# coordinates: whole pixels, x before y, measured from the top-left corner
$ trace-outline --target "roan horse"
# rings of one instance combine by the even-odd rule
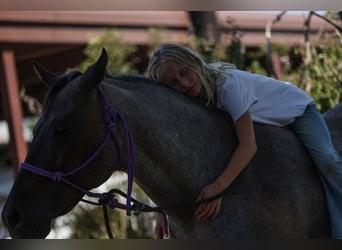
[[[168,216],[171,235],[175,238],[238,238],[242,239],[267,238],[327,238],[331,237],[329,217],[321,184],[312,162],[305,150],[293,133],[284,128],[255,124],[258,152],[245,170],[224,194],[221,213],[217,220],[198,221],[194,215],[195,206],[180,206],[195,200],[202,187],[215,179],[225,166],[237,143],[234,127],[229,115],[215,108],[205,107],[201,99],[183,96],[165,85],[139,76],[106,76],[107,53],[103,51],[98,61],[88,68],[84,74],[74,71],[61,75],[55,75],[37,64],[36,69],[48,86],[43,113],[35,127],[33,140],[25,162],[46,171],[68,173],[81,164],[97,149],[107,132],[103,117],[104,108],[100,99],[98,87],[100,85],[111,104],[124,116],[133,137],[136,156],[135,181],[157,205],[166,206],[173,204],[181,205],[165,211]],[[56,182],[21,168],[2,212],[2,218],[13,238],[45,238],[49,232],[52,219],[67,213],[78,203],[84,194],[80,191],[62,182]],[[64,178],[84,189],[92,189],[105,182],[114,171],[127,171],[126,164],[128,160],[124,153],[121,160],[123,164],[116,164],[120,161],[117,147],[125,148],[125,131],[123,125],[117,123],[118,146],[111,139],[87,166],[79,171]],[[342,107],[339,105],[325,116],[331,129],[335,145],[340,153],[342,149],[342,136],[336,123],[341,124]]]

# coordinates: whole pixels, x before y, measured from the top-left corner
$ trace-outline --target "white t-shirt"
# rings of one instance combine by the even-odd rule
[[[224,78],[219,77],[216,84],[217,102],[217,107],[226,111],[230,114],[234,122],[247,111],[249,111],[253,121],[261,123],[279,126],[285,126],[293,122],[295,118],[302,115],[307,105],[314,101],[305,92],[291,83],[284,82],[260,75],[234,69],[227,69]]]

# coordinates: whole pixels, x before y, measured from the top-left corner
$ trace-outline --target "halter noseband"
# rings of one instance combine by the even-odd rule
[[[20,164],[20,169],[29,171],[41,176],[51,179],[54,182],[62,182],[68,185],[92,198],[99,198],[100,203],[96,203],[82,199],[82,201],[96,205],[110,205],[111,208],[118,208],[125,209],[129,216],[132,209],[131,204],[131,197],[135,165],[135,154],[133,140],[127,124],[124,118],[119,111],[118,111],[110,104],[103,91],[103,90],[100,84],[98,87],[98,92],[104,108],[104,120],[107,130],[106,136],[93,154],[81,164],[72,170],[66,173],[59,171],[55,172],[51,172],[36,166],[29,164],[25,162]],[[127,170],[128,180],[127,195],[126,197],[127,201],[126,205],[113,202],[114,199],[108,199],[113,196],[109,193],[100,194],[91,192],[73,183],[66,178],[82,170],[90,164],[102,150],[107,143],[110,137],[113,137],[115,143],[119,154],[119,163],[121,160],[121,151],[118,143],[116,121],[118,118],[123,126],[125,134],[126,152]],[[103,204],[106,200],[108,204]]]

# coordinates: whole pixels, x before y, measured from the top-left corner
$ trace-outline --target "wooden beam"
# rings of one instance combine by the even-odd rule
[[[24,139],[23,132],[23,115],[22,108],[19,95],[19,84],[18,80],[14,53],[12,50],[5,48],[0,48],[0,84],[1,98],[3,102],[3,108],[5,117],[8,123],[9,130],[10,136],[10,149],[13,169],[15,175],[18,172],[20,163],[23,162],[27,153],[27,145]]]
[[[1,25],[0,28],[0,43],[33,43],[38,44],[42,43],[55,44],[63,44],[78,45],[87,44],[92,37],[102,34],[105,30],[105,28],[86,28],[64,27],[26,27],[16,26],[16,27]],[[145,45],[150,43],[149,30],[144,28],[141,29],[134,28],[130,29],[116,29],[121,35],[122,41],[130,44]],[[185,28],[184,30],[164,30],[167,34],[167,38],[170,43],[182,43],[187,42],[188,36]]]
[[[19,24],[24,23],[51,24],[55,25],[64,24],[90,25],[113,26],[142,26],[151,27],[155,26],[172,27],[187,27],[190,25],[190,21],[185,11],[0,11],[0,21],[5,22],[14,22]]]
[[[33,48],[30,50],[24,51],[20,51],[20,52],[16,54],[16,62],[17,64],[24,61],[30,61],[37,58],[41,57],[52,56],[57,55],[55,54],[65,53],[69,51],[76,50],[84,47],[81,45],[68,45],[62,44],[64,45],[58,45],[45,47],[43,46],[40,48]]]

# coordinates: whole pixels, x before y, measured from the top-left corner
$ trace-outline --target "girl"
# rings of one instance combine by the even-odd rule
[[[207,64],[200,55],[188,48],[179,45],[165,44],[156,50],[149,62],[147,69],[148,77],[166,83],[181,93],[191,96],[201,96],[207,101],[207,105],[213,105],[228,112],[234,121],[239,144],[221,175],[213,182],[204,187],[198,196],[198,199],[208,198],[226,189],[247,165],[257,151],[254,133],[253,122],[256,122],[279,126],[287,126],[295,133],[305,146],[318,169],[324,188],[330,214],[333,238],[342,238],[342,160],[333,146],[327,126],[321,114],[316,108],[313,100],[302,90],[290,83],[280,81],[260,75],[235,69],[234,65],[226,63],[219,63]],[[219,215],[222,198],[206,203],[201,204],[196,211],[196,215],[199,220],[214,219]],[[155,232],[155,237],[160,238],[167,233],[167,220],[158,214]]]

